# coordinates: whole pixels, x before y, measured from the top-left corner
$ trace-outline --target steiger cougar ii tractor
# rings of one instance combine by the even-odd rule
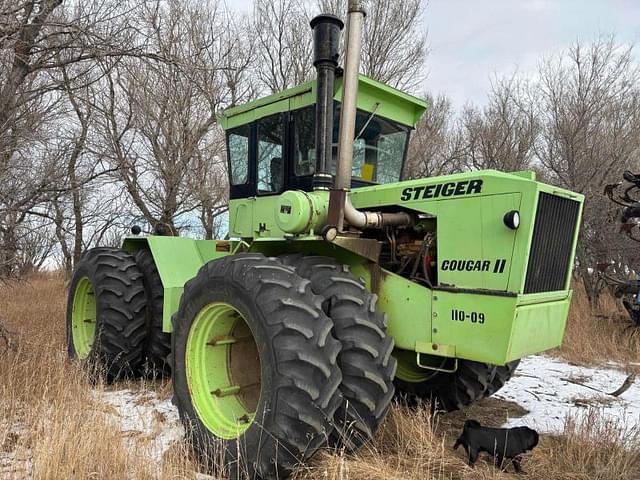
[[[90,365],[100,365],[109,381],[148,370],[172,375],[175,401],[191,444],[202,460],[233,477],[281,478],[324,446],[354,451],[375,435],[396,393],[408,400],[425,399],[441,411],[460,409],[501,388],[524,356],[560,346],[571,298],[570,280],[584,197],[537,181],[532,172],[473,171],[440,177],[401,181],[410,132],[426,108],[425,102],[358,74],[364,12],[360,1],[350,1],[344,71],[337,69],[342,20],[327,14],[313,18],[315,80],[223,112],[219,121],[226,131],[230,190],[229,239],[207,241],[167,236],[127,237],[121,249],[95,248],[86,252],[76,270],[70,289],[67,323],[70,356]]]

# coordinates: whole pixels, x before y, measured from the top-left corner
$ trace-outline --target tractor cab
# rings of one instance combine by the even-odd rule
[[[315,142],[316,120],[316,81],[312,81],[277,94],[226,110],[220,120],[226,134],[229,169],[230,199],[235,199],[282,194],[286,190],[312,191],[317,160]],[[376,184],[384,184],[401,181],[410,133],[426,108],[425,102],[361,75],[359,79],[359,89],[354,140],[351,188],[355,188]],[[342,77],[337,77],[335,83],[333,109],[333,138],[328,173],[336,175],[336,167],[339,118],[341,113]]]

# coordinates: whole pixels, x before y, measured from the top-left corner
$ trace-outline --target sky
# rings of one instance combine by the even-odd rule
[[[426,30],[430,51],[426,64],[425,92],[446,94],[459,109],[467,102],[483,104],[491,85],[491,77],[517,74],[530,76],[541,58],[559,53],[578,39],[588,41],[602,35],[614,34],[621,43],[639,43],[636,55],[640,56],[640,0],[429,0],[424,11],[423,26]],[[228,0],[229,4],[243,11],[249,11],[253,0]]]
[[[615,34],[620,43],[640,43],[640,0],[431,0],[426,8],[424,22],[427,29],[431,52],[427,60],[428,75],[425,84],[429,91],[447,94],[458,107],[468,101],[481,104],[485,98],[493,76],[513,75],[515,71],[524,76],[531,75],[542,57],[557,54],[577,40],[588,41],[603,35]]]

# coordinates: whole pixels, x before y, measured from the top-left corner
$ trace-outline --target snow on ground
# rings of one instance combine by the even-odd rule
[[[556,433],[563,431],[564,421],[568,414],[576,416],[584,412],[589,406],[597,407],[604,418],[614,421],[616,425],[640,426],[640,384],[635,383],[617,398],[606,394],[616,391],[625,381],[628,375],[618,369],[607,367],[596,368],[575,366],[562,360],[536,354],[522,360],[514,376],[495,396],[504,399],[516,402],[529,411],[524,417],[511,419],[506,426],[526,425],[543,432]]]
[[[124,444],[131,452],[139,452],[148,457],[151,462],[160,465],[164,452],[176,441],[183,437],[184,431],[181,425],[176,407],[171,403],[170,399],[160,399],[155,392],[146,390],[137,391],[128,389],[111,391],[95,392],[95,398],[113,408],[106,413],[110,414],[121,430]]]
[[[121,390],[97,390],[93,392],[97,408],[109,418],[121,434],[123,444],[131,454],[141,456],[151,465],[161,468],[163,455],[173,443],[183,438],[184,432],[176,409],[169,399],[161,399],[154,391],[123,389]],[[31,479],[33,474],[30,448],[17,447],[19,438],[28,435],[27,426],[20,423],[4,424],[0,417],[0,432],[4,433],[0,439],[0,479],[22,480]]]
[[[5,430],[6,434],[3,442],[0,446],[0,479],[9,479],[17,480],[31,478],[32,474],[32,470],[31,453],[29,449],[23,448],[15,448],[20,437],[27,434],[27,427],[19,422],[11,425],[0,424],[0,430]]]

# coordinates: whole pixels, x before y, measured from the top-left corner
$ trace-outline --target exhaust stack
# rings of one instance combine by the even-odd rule
[[[332,241],[339,232],[343,232],[345,222],[352,226],[360,229],[410,225],[415,221],[413,215],[403,212],[394,213],[362,212],[353,207],[348,197],[351,185],[354,141],[357,109],[358,80],[363,27],[366,14],[363,0],[349,0],[348,13],[348,21],[345,62],[343,84],[343,95],[340,119],[337,169],[334,189],[331,192],[329,206],[329,221],[323,232],[325,239]]]
[[[360,0],[349,0],[348,9],[348,22],[345,61],[343,81],[343,94],[339,130],[338,155],[335,186],[330,199],[329,211],[337,214],[335,225],[337,232],[342,232],[344,228],[344,223],[348,202],[347,197],[351,184],[355,127],[357,108],[358,78],[360,63],[360,53],[362,46],[362,34],[365,15],[364,2]],[[360,213],[351,207],[347,221],[353,225],[362,228],[362,219]]]
[[[338,65],[340,37],[344,24],[338,17],[330,14],[322,14],[313,18],[310,23],[313,30],[314,52],[313,64],[317,72],[315,123],[315,138],[316,166],[313,181],[314,190],[327,190],[333,186],[333,179],[329,169],[332,156],[333,128],[333,103],[335,72]]]

